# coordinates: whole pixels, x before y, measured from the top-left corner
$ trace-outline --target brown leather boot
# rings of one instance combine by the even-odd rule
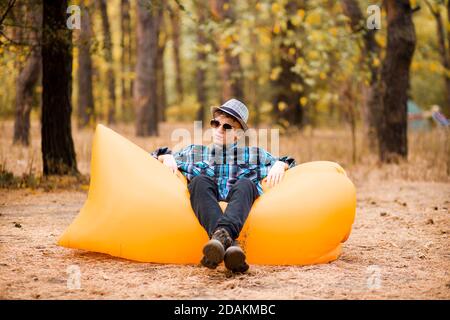
[[[246,256],[244,252],[237,241],[234,241],[233,245],[229,247],[226,250],[224,256],[224,261],[226,268],[236,273],[241,273],[245,272],[249,269],[249,265],[246,262]]]
[[[202,265],[211,269],[215,269],[224,259],[225,251],[230,247],[233,242],[232,238],[226,230],[222,228],[218,228],[214,233],[211,238],[211,240],[207,242],[203,249],[204,256],[201,261]]]

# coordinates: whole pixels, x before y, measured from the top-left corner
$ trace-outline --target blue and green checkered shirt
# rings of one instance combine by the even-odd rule
[[[270,169],[276,161],[281,161],[287,163],[290,169],[296,165],[294,159],[287,156],[281,157],[275,157],[263,149],[259,147],[238,146],[238,142],[228,145],[220,145],[212,144],[207,146],[203,145],[192,144],[173,154],[178,168],[189,181],[198,175],[206,175],[212,178],[217,184],[219,193],[219,201],[225,201],[231,187],[238,179],[247,178],[254,182],[260,196],[263,192],[261,182],[267,175]],[[171,150],[166,147],[161,147],[152,152],[151,155],[156,158],[160,155],[168,154],[172,154]]]

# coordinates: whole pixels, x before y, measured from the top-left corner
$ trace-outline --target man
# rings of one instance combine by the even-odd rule
[[[192,144],[174,154],[166,147],[156,149],[152,155],[175,172],[179,170],[187,177],[192,207],[200,223],[207,232],[210,238],[203,249],[202,265],[214,270],[223,260],[227,269],[233,272],[246,272],[249,267],[247,263],[245,254],[236,241],[256,198],[263,193],[261,181],[267,177],[268,186],[272,187],[281,181],[286,170],[295,166],[294,158],[286,157],[276,158],[263,149],[258,147],[238,146],[238,141],[247,129],[248,110],[244,103],[232,98],[221,106],[212,109],[213,118],[210,123],[212,128],[213,144],[208,146]],[[223,214],[219,205],[219,201],[229,202]]]

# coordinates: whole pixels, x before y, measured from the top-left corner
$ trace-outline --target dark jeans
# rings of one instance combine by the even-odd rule
[[[218,202],[218,188],[213,179],[205,175],[200,175],[195,177],[189,182],[188,187],[190,194],[191,205],[200,223],[207,232],[210,238],[217,228],[225,228],[229,233],[233,239],[237,238],[247,218],[254,200],[258,197],[258,192],[254,183],[249,179],[245,178],[237,180],[230,190],[226,200],[228,204],[224,214]]]

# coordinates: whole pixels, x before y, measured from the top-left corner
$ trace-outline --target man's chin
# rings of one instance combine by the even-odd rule
[[[213,143],[215,144],[222,145],[220,144],[225,144],[225,143],[224,139],[219,139],[221,138],[214,137],[213,139]]]

